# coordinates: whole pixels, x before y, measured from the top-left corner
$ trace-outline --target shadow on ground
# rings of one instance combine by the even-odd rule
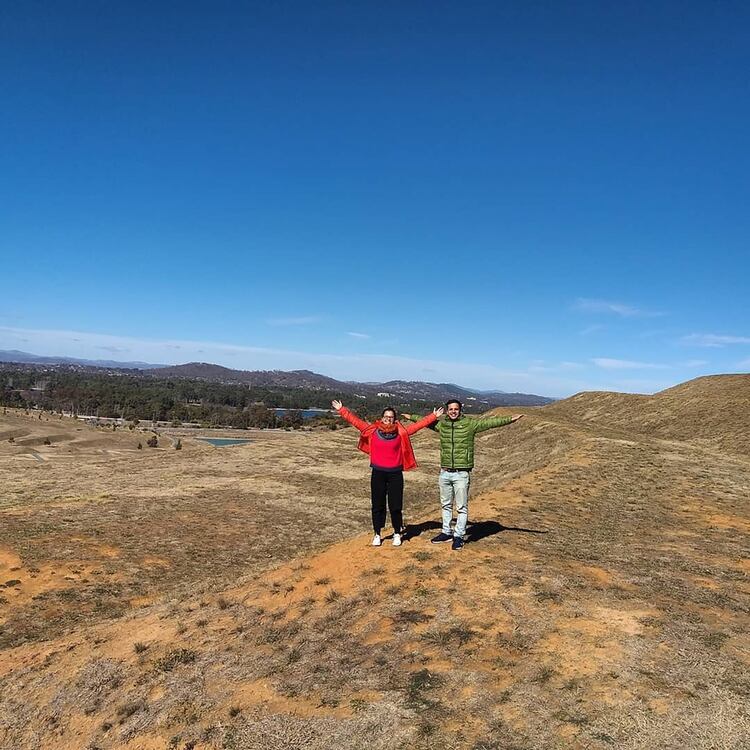
[[[506,526],[496,521],[478,521],[468,523],[466,542],[476,542],[502,532],[516,532],[534,534],[548,534],[548,530],[533,529],[513,526]],[[442,525],[435,521],[428,521],[417,524],[407,524],[402,537],[404,541],[422,536],[422,534],[440,530]]]

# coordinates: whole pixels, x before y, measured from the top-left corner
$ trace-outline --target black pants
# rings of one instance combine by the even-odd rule
[[[386,517],[386,499],[395,533],[400,533],[403,525],[403,471],[387,472],[372,468],[371,478],[372,520],[375,533],[379,534],[385,525]]]

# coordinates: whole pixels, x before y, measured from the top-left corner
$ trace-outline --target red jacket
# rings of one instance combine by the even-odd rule
[[[396,422],[402,449],[403,461],[403,470],[407,471],[416,468],[417,464],[409,436],[438,420],[433,412],[418,421],[404,426],[400,422]],[[357,448],[370,456],[370,439],[376,428],[376,423],[368,423],[358,417],[344,406],[339,411],[339,415],[361,432]]]

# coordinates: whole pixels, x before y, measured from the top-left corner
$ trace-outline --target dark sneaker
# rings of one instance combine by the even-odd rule
[[[431,543],[436,544],[451,541],[454,537],[450,534],[446,534],[442,532],[433,538],[432,537]]]
[[[460,537],[453,537],[452,550],[455,551],[461,551],[464,546],[464,540]]]

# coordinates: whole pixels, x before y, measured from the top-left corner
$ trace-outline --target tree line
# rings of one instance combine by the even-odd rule
[[[210,382],[195,379],[160,378],[121,371],[101,373],[56,367],[25,365],[21,366],[3,365],[0,369],[0,405],[18,408],[41,408],[49,411],[135,420],[156,420],[176,423],[193,422],[206,426],[224,426],[242,428],[299,427],[302,423],[301,410],[312,408],[329,409],[332,398],[342,398],[342,394],[333,391],[278,387],[272,388]],[[365,418],[379,415],[383,408],[393,405],[392,400],[381,397],[353,398],[343,394],[343,400]],[[405,411],[424,411],[429,407],[423,400],[394,404]],[[339,419],[333,415],[324,415],[314,421],[335,424]],[[290,410],[281,416],[276,415],[276,407]]]

